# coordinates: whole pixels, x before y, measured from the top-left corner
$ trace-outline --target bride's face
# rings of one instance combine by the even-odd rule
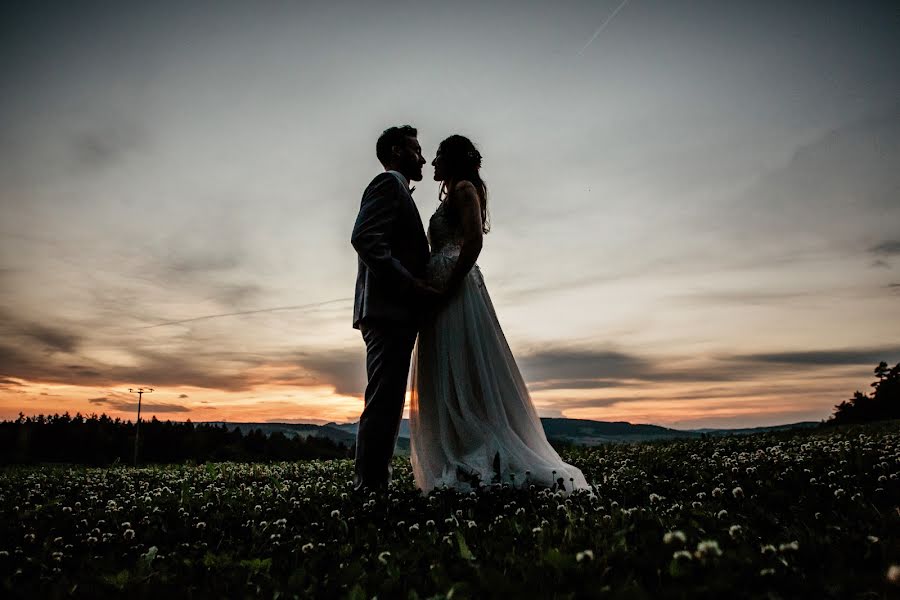
[[[432,163],[433,168],[434,166],[434,174],[433,179],[436,181],[444,181],[443,163],[442,154],[439,148]]]

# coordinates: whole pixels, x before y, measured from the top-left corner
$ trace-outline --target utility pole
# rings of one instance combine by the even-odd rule
[[[141,401],[143,393],[152,393],[154,388],[144,388],[140,387],[135,389],[129,388],[129,393],[137,393],[139,398],[138,406],[138,410],[136,426],[136,433],[134,451],[134,465],[136,468],[138,461],[138,451],[139,437],[140,421]]]

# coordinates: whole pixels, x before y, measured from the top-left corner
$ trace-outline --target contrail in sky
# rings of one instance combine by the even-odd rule
[[[139,327],[142,329],[154,328],[216,318],[278,311],[312,309],[332,304],[351,301],[354,299],[350,298],[342,298],[333,300],[319,302],[302,305],[288,306],[244,311],[203,316],[173,321],[169,321],[153,325]]]
[[[616,15],[630,0],[624,0],[606,19],[598,28],[587,42],[576,55],[581,56],[584,52]]]

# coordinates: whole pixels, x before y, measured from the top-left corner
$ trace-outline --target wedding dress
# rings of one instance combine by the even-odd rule
[[[412,468],[416,485],[424,494],[443,485],[463,491],[493,483],[508,483],[521,488],[533,484],[570,493],[576,489],[591,489],[580,469],[564,462],[548,441],[525,384],[499,324],[479,267],[475,264],[451,298],[420,330],[414,354],[410,423]],[[459,255],[462,235],[446,203],[442,203],[429,221],[428,236],[432,248],[428,269],[428,280],[439,287],[447,280]]]

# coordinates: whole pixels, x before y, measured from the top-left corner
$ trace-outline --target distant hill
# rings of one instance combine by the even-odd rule
[[[726,429],[714,429],[678,430],[655,425],[559,418],[542,418],[541,421],[548,439],[567,444],[591,446],[607,443],[636,442],[664,439],[685,438],[697,438],[704,434],[713,435],[749,434],[768,431],[819,426],[819,422],[803,422],[765,427]],[[309,436],[324,437],[351,447],[355,442],[359,422],[343,423],[330,422],[324,425],[301,423],[243,423],[218,421],[209,423],[226,426],[231,430],[239,428],[245,433],[253,429],[258,429],[269,435],[277,430],[288,437],[299,436],[305,438]],[[398,454],[409,454],[409,419],[402,419],[396,450]]]

